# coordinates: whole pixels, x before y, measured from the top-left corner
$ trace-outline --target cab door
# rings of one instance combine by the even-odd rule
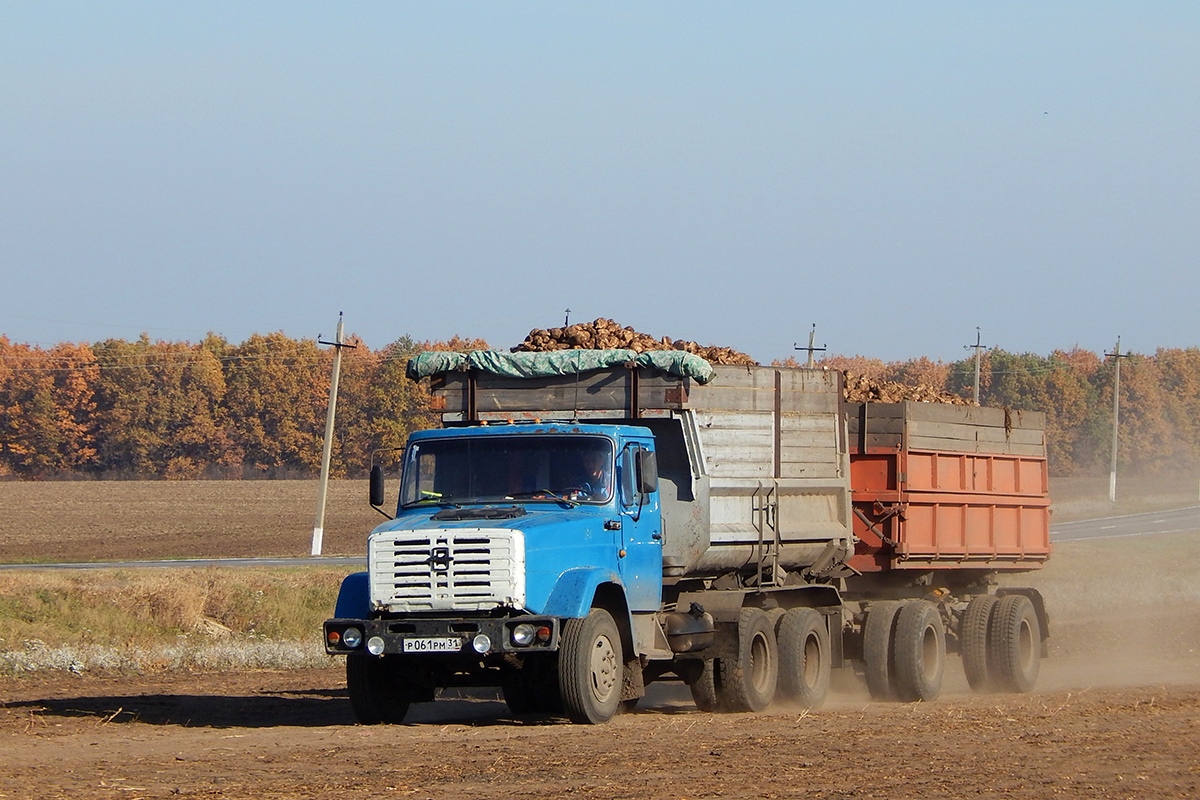
[[[625,554],[618,559],[619,572],[625,584],[626,593],[631,612],[656,611],[661,607],[662,579],[662,548],[663,536],[654,450],[646,443],[628,441],[618,455],[617,464],[618,502],[621,550]]]

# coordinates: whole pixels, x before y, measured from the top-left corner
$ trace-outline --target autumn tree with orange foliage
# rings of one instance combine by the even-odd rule
[[[94,346],[99,379],[95,381],[98,446],[97,468],[111,474],[154,475],[172,479],[195,478],[240,466],[240,454],[229,437],[224,410],[225,380],[219,355],[221,344],[211,339],[199,345],[153,341],[144,335],[136,341],[108,340]]]
[[[95,435],[96,429],[94,387],[99,374],[91,348],[85,344],[59,344],[48,350],[12,343],[4,336],[0,336],[0,475],[13,474],[40,477],[91,469],[96,459]]]
[[[311,476],[318,470],[333,353],[310,339],[295,340],[276,332],[233,344],[212,333],[199,343],[109,340],[92,345],[62,344],[46,349],[0,339],[0,477],[40,478],[77,475],[166,478]],[[1050,468],[1055,475],[1106,470],[1110,444],[1113,365],[1097,354],[1077,347],[1043,356],[992,350],[982,356],[981,392],[983,404],[1045,411]],[[404,375],[407,360],[424,349],[465,351],[489,348],[483,340],[457,337],[445,342],[420,342],[406,336],[375,352],[353,335],[343,356],[332,465],[335,476],[364,476],[373,459],[392,467],[410,432],[439,424],[429,407],[428,381],[413,382]],[[1122,368],[1120,468],[1153,472],[1200,468],[1200,347],[1134,355]],[[949,364],[924,358],[889,363],[865,357],[833,355],[819,360],[819,367],[848,371],[874,380],[919,384],[969,397],[974,377],[974,357]],[[793,357],[776,365],[799,366]]]

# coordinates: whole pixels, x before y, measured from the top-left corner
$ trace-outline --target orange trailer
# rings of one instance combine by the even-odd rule
[[[858,541],[849,565],[863,574],[894,570],[945,570],[1025,571],[1040,567],[1050,554],[1048,484],[1045,439],[1045,415],[1039,412],[915,402],[847,404],[853,528]]]

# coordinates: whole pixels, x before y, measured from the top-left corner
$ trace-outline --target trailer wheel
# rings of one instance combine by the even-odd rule
[[[778,683],[779,656],[775,634],[768,615],[759,608],[742,608],[738,619],[737,652],[735,659],[723,659],[719,665],[722,669],[715,687],[720,707],[726,711],[760,711],[768,707],[774,698]]]
[[[719,710],[720,704],[717,691],[717,686],[719,682],[720,659],[705,659],[699,677],[692,681],[689,685],[693,700],[698,710],[705,712],[715,712]]]
[[[989,628],[989,639],[992,673],[997,686],[1002,691],[1018,693],[1032,692],[1040,669],[1040,629],[1036,611],[1031,601],[1024,595],[1013,594],[1000,597],[991,616]]]
[[[945,636],[943,623],[937,606],[925,600],[914,600],[903,605],[897,617],[894,645],[894,658],[897,694],[901,700],[909,702],[928,701],[936,698],[940,692],[944,673],[945,651]]]
[[[354,714],[360,724],[368,725],[401,723],[409,710],[411,701],[410,696],[393,663],[378,657],[361,653],[352,653],[347,656],[346,671],[348,692]]]
[[[829,634],[822,614],[811,608],[796,608],[788,611],[780,618],[777,634],[779,657],[779,692],[785,699],[808,709],[815,709],[822,705],[828,692],[831,673],[831,656]]]
[[[872,604],[868,610],[863,632],[863,654],[867,686],[871,696],[876,700],[885,701],[896,699],[895,676],[892,664],[894,633],[896,620],[901,604],[896,601],[881,601]]]
[[[993,680],[989,663],[988,631],[992,614],[998,600],[995,595],[986,594],[973,597],[959,621],[959,637],[963,667],[968,683],[973,691],[980,692],[989,691]]]
[[[594,724],[606,722],[615,714],[619,706],[622,688],[623,662],[621,639],[617,626],[609,612],[600,608],[593,608],[585,618],[568,620],[564,625],[559,653],[558,674],[559,688],[565,714],[575,723]]]

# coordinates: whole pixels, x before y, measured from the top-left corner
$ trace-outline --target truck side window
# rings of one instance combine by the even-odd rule
[[[620,491],[622,504],[627,507],[636,506],[639,501],[637,491],[635,454],[639,448],[632,446],[627,446],[622,450],[620,462]]]

